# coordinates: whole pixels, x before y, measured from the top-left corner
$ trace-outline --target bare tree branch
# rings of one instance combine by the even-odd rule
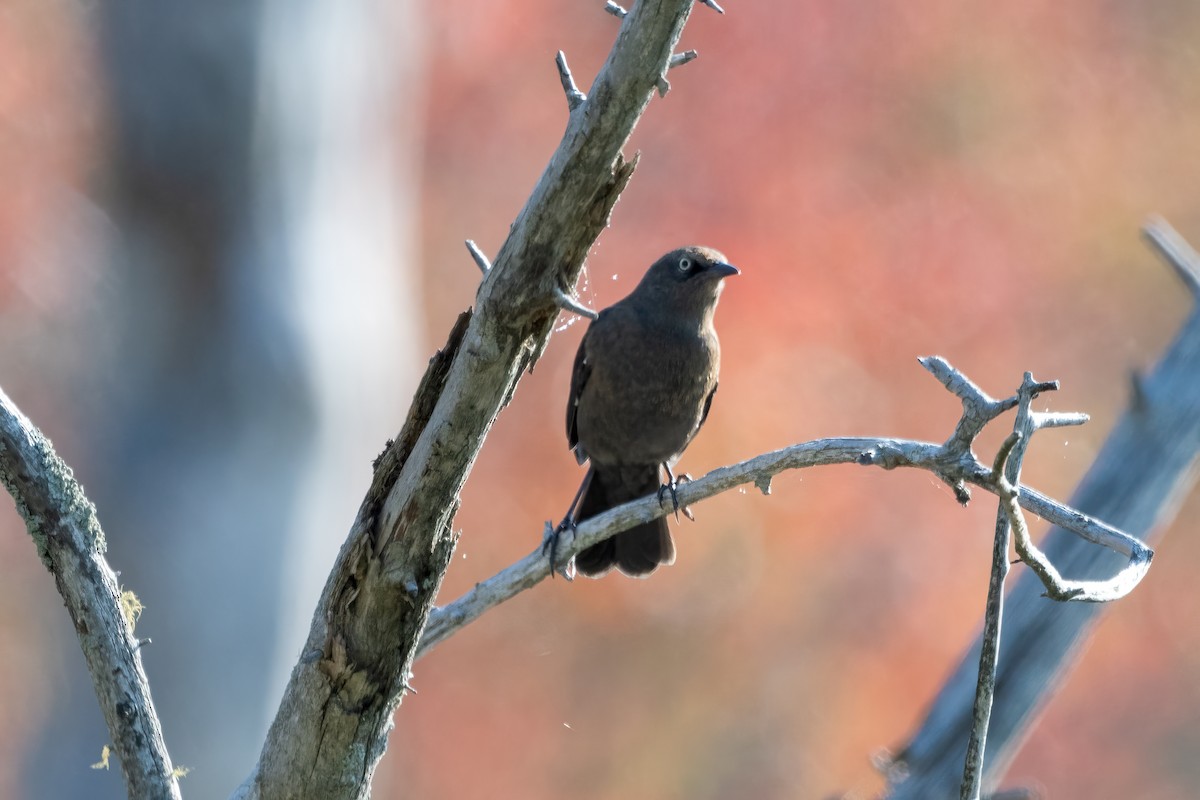
[[[134,800],[181,797],[153,703],[132,625],[122,610],[118,580],[104,558],[105,539],[91,502],[49,442],[0,389],[0,480],[11,494],[46,567],[51,572],[73,622],[126,784],[128,796]]]
[[[1149,540],[1159,534],[1195,480],[1200,439],[1200,313],[1195,308],[1152,372],[1136,381],[1129,408],[1117,424],[1070,501],[1072,506]],[[999,782],[1044,703],[1064,679],[1102,607],[1094,603],[1060,603],[1050,600],[1041,578],[1032,572],[1020,576],[1005,600],[1004,643],[996,679],[1004,698],[994,709],[989,732],[983,783],[985,792]],[[927,713],[920,728],[887,768],[891,797],[897,800],[926,800],[958,795],[980,653],[978,639],[966,652]],[[1119,566],[1110,551],[1085,546],[1074,533],[1092,541],[1089,532],[1056,528],[1044,538],[1041,549],[1057,569],[1083,579],[1109,579]],[[1039,515],[1047,498],[1021,486],[1020,507]],[[1172,268],[1190,270],[1190,248],[1170,247]],[[1153,221],[1145,234],[1160,253],[1165,253],[1153,240],[1161,230]],[[1095,584],[1082,583],[1097,600]]]
[[[910,467],[932,471],[951,482],[970,483],[996,494],[1000,486],[992,471],[977,460],[969,447],[987,422],[1017,404],[1017,397],[994,401],[940,357],[923,358],[920,362],[950,389],[963,398],[964,410],[953,437],[943,444],[884,438],[834,438],[802,443],[719,469],[680,486],[676,492],[681,505],[688,505],[750,482],[768,495],[771,477],[785,470],[844,463],[885,468]],[[549,577],[549,565],[540,547],[521,560],[483,582],[447,606],[433,609],[418,651],[418,657],[491,608]],[[1109,599],[1121,596],[1138,583],[1149,568],[1153,552],[1132,537],[1057,502],[1023,488],[1016,499],[1026,509],[1128,557],[1128,564],[1112,582]],[[560,560],[564,560],[616,533],[671,512],[671,507],[653,495],[610,510],[580,523],[573,538],[560,546]],[[1053,384],[1037,384],[1040,390]]]
[[[561,289],[555,288],[554,295],[557,305],[564,310],[581,316],[594,321],[599,316],[597,312],[581,304],[578,300],[571,296]]]
[[[623,19],[628,13],[626,9],[612,0],[606,0],[605,11],[619,19]]]
[[[1003,607],[1004,583],[1010,568],[1008,555],[1011,539],[1011,522],[1005,511],[1010,504],[1020,512],[1016,504],[1017,494],[1011,482],[1019,476],[1021,452],[1013,453],[1021,439],[1021,433],[1014,431],[1006,440],[996,455],[993,468],[1001,498],[997,514],[992,561],[985,610],[985,616],[972,723],[963,770],[960,797],[964,800],[978,800],[981,788],[983,756],[995,693],[995,674],[999,649]]]
[[[1157,215],[1151,217],[1142,227],[1142,234],[1153,250],[1161,256],[1180,278],[1194,298],[1200,299],[1200,256],[1191,246],[1165,219]]]
[[[699,55],[698,51],[691,49],[673,54],[669,62],[669,68],[673,69],[684,65],[696,59]]]
[[[380,457],[372,483],[320,599],[300,661],[294,669],[255,770],[235,795],[241,797],[317,796],[331,800],[367,797],[373,771],[384,751],[392,715],[402,698],[420,635],[455,546],[452,524],[460,491],[492,422],[511,397],[518,380],[543,350],[560,309],[556,292],[574,285],[589,248],[606,225],[613,206],[631,176],[637,159],[626,160],[621,152],[669,62],[692,8],[692,0],[642,0],[624,17],[612,51],[586,95],[568,116],[565,134],[478,288],[475,313],[462,316],[441,353],[432,361],[401,434]]]
[[[1018,551],[1032,546],[1019,503],[1020,474],[1024,456],[1034,433],[1041,428],[1084,424],[1087,415],[1038,413],[1031,410],[1032,401],[1040,392],[1059,389],[1057,382],[1039,383],[1034,381],[1031,373],[1026,372],[1017,393],[1018,405],[1013,431],[996,454],[992,470],[999,499],[996,522],[992,562],[987,595],[981,649],[970,733],[959,796],[965,800],[977,800],[982,792],[983,759],[995,693],[1004,599],[1004,584],[1010,567],[1009,550],[1013,532],[1017,531]],[[1053,566],[1043,560],[1032,566],[1051,592],[1055,588]],[[1056,600],[1080,599],[1076,594],[1059,593]]]
[[[485,275],[491,270],[491,263],[487,257],[472,239],[466,239],[465,244],[473,260],[479,268],[481,272]]]
[[[302,656],[294,670],[256,768],[234,796],[246,798],[296,797],[366,798],[394,713],[407,690],[414,659],[495,604],[545,578],[549,568],[539,550],[444,609],[431,609],[456,543],[452,527],[460,491],[491,424],[510,398],[520,377],[540,357],[560,308],[587,314],[562,287],[573,286],[588,250],[604,227],[638,160],[626,160],[621,151],[654,90],[667,93],[666,70],[690,59],[673,55],[693,0],[643,0],[625,14],[616,43],[587,95],[579,91],[560,52],[557,65],[571,111],[564,136],[492,265],[470,241],[467,247],[484,274],[475,309],[460,316],[442,349],[431,361],[402,429],[377,460],[373,480],[320,599]],[[1004,478],[999,472],[1019,438],[1006,447],[991,470],[978,461],[970,449],[980,429],[1018,401],[991,399],[939,358],[922,362],[963,400],[963,416],[945,444],[869,438],[828,439],[797,445],[718,470],[678,489],[683,505],[750,482],[769,494],[770,477],[785,469],[839,463],[928,469],[945,479],[966,503],[968,483],[996,493],[1031,563],[1038,561],[1019,509],[1024,508],[1128,557],[1118,578],[1071,596],[1099,601],[1121,596],[1141,580],[1154,554],[1137,539]],[[30,434],[24,444],[0,431],[0,475],[13,494],[48,565],[61,577],[69,557],[107,597],[93,597],[90,612],[116,599],[116,582],[101,558],[102,538],[91,507],[44,440]],[[178,797],[129,625],[112,628],[120,637],[91,653],[87,636],[109,637],[104,620],[80,635],[106,715],[114,681],[97,675],[127,669],[137,692],[114,698],[112,727],[123,766],[148,757],[138,779],[163,781],[134,788],[133,768],[125,769],[131,796]],[[565,548],[569,556],[615,532],[664,514],[668,509],[651,496],[585,521]],[[22,448],[43,467],[43,496],[20,458],[8,459]],[[1078,416],[1056,415],[1045,424],[1068,424]],[[699,1],[723,13],[714,0]]]
[[[567,64],[564,52],[560,50],[556,56],[556,63],[559,73],[560,79],[568,104],[569,111],[573,112],[586,101],[586,96],[577,88],[572,74]]]

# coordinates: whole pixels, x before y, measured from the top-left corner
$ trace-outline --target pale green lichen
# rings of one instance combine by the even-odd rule
[[[119,599],[121,610],[128,623],[131,630],[135,629],[137,621],[144,609],[144,606],[134,592],[122,589]]]
[[[58,510],[62,515],[64,522],[77,528],[85,536],[84,546],[91,552],[102,555],[106,549],[106,542],[97,518],[94,505],[88,500],[71,470],[56,453],[50,441],[34,428],[29,434],[32,452],[28,453],[32,475],[19,473],[9,466],[0,467],[0,480],[13,498],[18,512],[25,521],[27,530],[35,544],[39,557],[48,568],[53,569],[48,538],[53,532],[47,528],[47,516],[32,509],[26,495],[32,481],[37,481],[44,491],[47,507]],[[24,458],[0,458],[0,464],[20,463]]]
[[[101,769],[108,770],[110,765],[111,748],[107,743],[102,747],[101,756],[99,761],[90,765],[92,769],[97,770]]]
[[[102,555],[106,552],[106,541],[98,520],[94,504],[88,499],[69,466],[58,456],[49,440],[38,432],[34,437],[33,442],[43,473],[47,493],[53,506],[63,511],[64,517],[70,519],[86,538],[85,545],[91,553]]]

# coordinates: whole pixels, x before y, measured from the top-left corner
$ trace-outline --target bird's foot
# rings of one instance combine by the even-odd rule
[[[675,476],[668,470],[669,481],[658,488],[658,499],[661,506],[663,502],[664,497],[668,492],[671,497],[672,508],[678,521],[680,512],[690,520],[694,521],[694,516],[689,507],[685,505],[681,506],[677,494],[678,487],[683,483],[693,481],[692,475],[685,473]]]
[[[575,575],[574,559],[570,559],[560,568],[557,559],[561,536],[569,530],[573,539],[576,528],[576,524],[573,516],[569,515],[556,527],[552,527],[549,521],[545,523],[542,548],[542,554],[548,557],[551,577],[553,578],[556,573],[561,573],[566,580],[572,581]]]

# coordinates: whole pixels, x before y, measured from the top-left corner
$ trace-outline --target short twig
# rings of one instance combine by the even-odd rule
[[[690,49],[672,55],[669,60],[667,68],[672,69],[684,65],[698,58],[698,50]]]
[[[577,300],[561,289],[556,287],[554,291],[554,295],[556,303],[562,309],[579,315],[594,321],[599,317],[597,312],[583,305]]]
[[[1170,265],[1183,282],[1195,299],[1200,299],[1200,256],[1180,234],[1161,216],[1153,216],[1143,225],[1142,234],[1151,247]]]
[[[611,0],[607,0],[605,7],[606,12],[621,19],[623,19],[628,13],[626,9]]]
[[[586,101],[586,95],[578,89],[567,63],[564,52],[560,50],[555,57],[562,86],[571,112],[575,111],[579,107]]]
[[[714,0],[699,0],[702,4],[716,11],[721,14],[725,13],[723,8]]]
[[[465,244],[474,261],[485,276],[491,269],[491,264],[488,258],[476,244],[472,239],[466,239]]]

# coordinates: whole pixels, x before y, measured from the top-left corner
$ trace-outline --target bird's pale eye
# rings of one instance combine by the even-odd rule
[[[679,260],[678,264],[678,268],[680,272],[687,272],[691,269],[692,265],[691,259],[687,257],[684,257]]]

